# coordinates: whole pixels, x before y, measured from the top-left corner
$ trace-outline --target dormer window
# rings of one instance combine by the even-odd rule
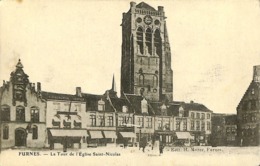
[[[105,103],[102,99],[98,101],[98,111],[104,111],[105,109]]]
[[[252,95],[256,94],[255,93],[254,89],[252,89],[251,92]]]
[[[128,111],[128,107],[127,106],[123,106],[122,108],[122,112],[127,113]]]
[[[165,104],[164,103],[161,107],[161,115],[167,116],[167,108]]]
[[[183,110],[179,110],[179,117],[184,117],[184,111]]]
[[[147,102],[144,98],[141,102],[141,109],[142,113],[148,113],[148,107]]]

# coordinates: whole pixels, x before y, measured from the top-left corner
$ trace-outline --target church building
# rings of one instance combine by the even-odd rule
[[[158,6],[158,10],[143,2],[136,4],[135,2],[131,2],[129,11],[123,14],[122,25],[122,51],[121,74],[121,96],[123,93],[140,95],[145,96],[148,100],[155,101],[160,101],[164,100],[173,101],[173,73],[171,67],[171,53],[166,25],[166,18],[163,6]]]

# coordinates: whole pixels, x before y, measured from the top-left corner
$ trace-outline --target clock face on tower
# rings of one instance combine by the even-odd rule
[[[152,22],[153,21],[151,16],[150,15],[146,15],[144,18],[144,22],[148,25],[150,25]]]

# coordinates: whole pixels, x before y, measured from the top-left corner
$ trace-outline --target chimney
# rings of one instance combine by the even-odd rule
[[[253,81],[256,82],[260,82],[260,65],[256,65],[258,66],[254,66],[253,69]]]
[[[158,6],[158,10],[159,12],[163,12],[164,11],[164,7],[162,6]]]
[[[78,97],[82,97],[81,91],[81,87],[76,87],[76,94]]]
[[[35,91],[35,83],[32,83],[32,90]]]
[[[41,83],[39,82],[37,82],[37,92],[41,92]]]
[[[136,2],[132,2],[134,1],[130,2],[130,7],[135,7],[136,6]]]

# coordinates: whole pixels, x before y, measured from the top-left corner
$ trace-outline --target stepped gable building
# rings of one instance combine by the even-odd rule
[[[46,120],[45,113],[45,101],[41,97],[41,84],[37,82],[37,90],[34,83],[29,82],[28,75],[24,72],[22,63],[19,58],[19,62],[17,63],[16,68],[11,74],[10,81],[4,82],[0,89],[0,102],[1,110],[0,114],[1,120],[0,126],[1,132],[1,145],[0,143],[1,148],[20,147],[24,147],[37,148],[44,147],[45,143],[45,136],[46,134],[45,129],[46,125],[45,124]]]
[[[171,67],[171,53],[166,25],[166,19],[163,6],[159,6],[157,10],[143,2],[137,4],[134,2],[130,2],[130,11],[123,13],[122,24],[122,51],[121,74],[121,97],[123,93],[140,95],[145,97],[147,99],[153,101],[173,100],[173,73]]]
[[[237,107],[238,125],[238,133],[239,141],[241,146],[259,146],[260,144],[260,130],[259,126],[260,122],[260,65],[256,66],[254,66],[253,71],[253,79],[241,100]]]

